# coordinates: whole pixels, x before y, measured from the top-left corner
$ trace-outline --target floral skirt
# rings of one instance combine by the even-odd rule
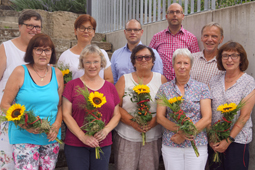
[[[2,122],[4,123],[0,124],[0,169],[3,170],[13,170],[14,168],[14,163],[12,155],[13,149],[12,145],[10,143],[9,145],[8,128],[9,123],[7,122]]]
[[[59,148],[59,144],[56,142],[47,145],[43,145],[27,144],[26,143],[22,144],[14,144],[13,147],[13,156],[16,170],[32,170],[36,169],[43,170],[54,170],[55,168],[58,156]]]

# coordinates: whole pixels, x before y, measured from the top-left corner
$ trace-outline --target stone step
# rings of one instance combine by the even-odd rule
[[[13,22],[1,21],[0,19],[0,28],[14,28],[18,29],[18,25],[17,22]]]

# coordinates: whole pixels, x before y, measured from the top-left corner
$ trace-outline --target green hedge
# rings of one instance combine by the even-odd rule
[[[22,11],[24,9],[40,9],[52,12],[55,11],[68,11],[76,13],[86,13],[86,0],[11,0],[12,4],[13,3],[12,7],[16,10],[18,11]]]

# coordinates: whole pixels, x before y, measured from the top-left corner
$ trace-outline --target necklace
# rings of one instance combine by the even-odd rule
[[[46,69],[47,70],[44,76],[40,76],[38,72],[35,70],[33,66],[32,66],[34,71],[35,71],[37,75],[41,78],[41,81],[43,81],[43,80],[46,76],[48,72],[48,65]]]

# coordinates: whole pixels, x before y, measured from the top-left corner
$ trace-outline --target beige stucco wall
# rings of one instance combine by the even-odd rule
[[[200,33],[202,28],[205,24],[213,21],[219,23],[223,27],[224,31],[224,43],[230,40],[237,41],[243,45],[247,53],[250,64],[248,69],[246,72],[254,77],[255,77],[255,29],[255,2],[251,2],[222,9],[211,11],[204,12],[196,14],[186,16],[183,22],[184,28],[193,33],[197,37],[201,51],[203,49],[202,44],[200,40],[201,36]],[[167,21],[160,22],[144,25],[143,26],[144,31],[142,41],[144,44],[149,45],[150,41],[154,34],[166,28],[167,28]],[[106,40],[112,44],[114,50],[115,50],[125,45],[124,35],[123,31],[118,31],[106,34]],[[249,147],[250,147],[250,161],[249,170],[255,170],[255,140],[253,140]],[[255,124],[255,109],[253,109],[252,117]],[[253,139],[255,136],[255,126],[253,129]]]

